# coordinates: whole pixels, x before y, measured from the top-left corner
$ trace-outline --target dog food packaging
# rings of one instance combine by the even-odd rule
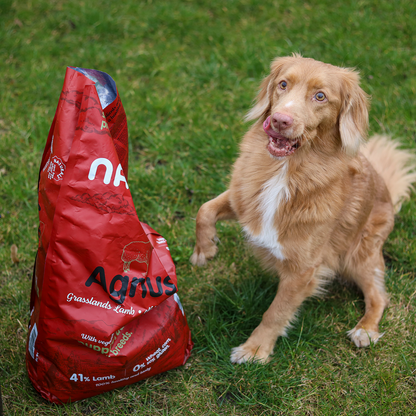
[[[41,162],[38,193],[39,225],[39,242],[32,284],[26,361],[29,378],[43,397],[55,403],[72,402],[126,385],[184,364],[190,355],[193,345],[187,321],[177,293],[177,276],[166,240],[150,227],[138,219],[128,184],[128,144],[126,116],[114,82],[111,77],[100,71],[69,67]]]

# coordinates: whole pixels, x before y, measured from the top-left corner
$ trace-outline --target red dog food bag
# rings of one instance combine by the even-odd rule
[[[72,402],[141,380],[184,364],[190,355],[193,345],[189,328],[177,293],[177,279],[175,269],[166,240],[146,224],[140,222],[137,216],[127,182],[128,145],[126,116],[114,82],[108,75],[100,71],[68,67],[63,88],[42,159],[39,177],[39,243],[32,284],[29,326],[26,359],[28,374],[34,386],[44,398],[56,403]]]

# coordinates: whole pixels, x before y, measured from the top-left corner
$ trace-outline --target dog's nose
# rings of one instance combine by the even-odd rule
[[[293,123],[293,118],[286,114],[277,112],[273,114],[272,121],[274,127],[276,128],[280,131],[284,130],[291,126]]]

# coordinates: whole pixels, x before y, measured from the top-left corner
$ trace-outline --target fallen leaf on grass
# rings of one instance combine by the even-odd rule
[[[11,247],[11,259],[14,264],[15,264],[19,263],[18,254],[17,256],[18,249],[16,245],[14,243]]]

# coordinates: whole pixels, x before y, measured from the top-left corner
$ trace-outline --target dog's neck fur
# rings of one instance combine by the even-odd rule
[[[266,181],[258,198],[258,209],[260,214],[261,222],[260,227],[255,227],[261,230],[257,233],[253,231],[250,225],[243,226],[243,229],[249,241],[256,246],[269,250],[272,255],[279,260],[284,260],[283,248],[279,242],[279,233],[278,229],[275,225],[275,217],[280,205],[288,201],[290,197],[289,189],[287,185],[288,178],[287,173],[288,163],[284,160],[278,173]]]

